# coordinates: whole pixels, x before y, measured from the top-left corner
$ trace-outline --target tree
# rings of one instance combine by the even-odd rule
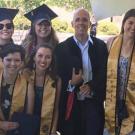
[[[23,0],[0,0],[0,7],[4,7],[13,8],[18,8],[18,7],[23,5]]]
[[[24,14],[37,7],[43,4],[48,4],[46,5],[52,6],[63,7],[69,10],[71,10],[81,7],[83,7],[89,10],[90,11],[91,11],[90,4],[89,0],[0,0],[0,7],[14,8],[19,9],[19,12],[16,17],[14,21],[15,23],[16,28],[18,28],[22,29],[24,27],[29,25],[30,23],[24,16]]]
[[[71,9],[72,10],[79,7],[83,7],[89,10],[91,10],[90,4],[89,0],[0,0],[0,7],[16,8],[20,8],[24,10],[26,12],[27,12],[36,7],[44,3],[46,3],[46,4],[55,6],[64,7],[67,9]]]
[[[91,10],[91,8],[89,0],[55,0],[57,1],[51,0],[47,0],[49,1],[45,1],[49,4],[55,6],[56,5],[60,7],[65,7],[67,9],[71,9],[71,10],[81,7],[83,7],[89,10]]]

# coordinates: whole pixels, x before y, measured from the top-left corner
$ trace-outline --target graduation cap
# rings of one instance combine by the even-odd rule
[[[18,13],[19,9],[15,9],[5,8],[0,8],[0,21],[7,19],[11,20],[12,21],[16,15]]]
[[[44,4],[40,6],[25,14],[24,16],[32,22],[32,23],[36,21],[41,19],[42,21],[45,20],[49,21],[49,22],[56,17],[57,17],[57,14],[52,11],[47,5]]]

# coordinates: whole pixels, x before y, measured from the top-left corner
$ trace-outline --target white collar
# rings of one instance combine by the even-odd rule
[[[93,41],[91,37],[89,36],[88,35],[88,40],[85,42],[89,42],[88,41],[93,45]],[[73,36],[73,38],[77,44],[79,42],[75,36]]]

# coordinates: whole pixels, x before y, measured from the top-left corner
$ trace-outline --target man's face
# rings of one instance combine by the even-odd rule
[[[72,22],[72,26],[75,30],[75,35],[78,36],[86,36],[89,28],[90,26],[90,17],[87,11],[83,9],[81,9],[77,11],[74,15],[73,21]]]

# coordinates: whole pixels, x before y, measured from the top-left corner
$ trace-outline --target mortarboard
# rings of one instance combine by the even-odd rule
[[[32,22],[33,22],[40,19],[45,20],[46,20],[50,21],[56,17],[57,17],[57,14],[52,11],[47,5],[44,4],[40,6],[25,14],[24,16]]]
[[[0,8],[0,21],[7,19],[11,20],[12,21],[16,15],[18,13],[19,9],[15,9],[5,8]]]

